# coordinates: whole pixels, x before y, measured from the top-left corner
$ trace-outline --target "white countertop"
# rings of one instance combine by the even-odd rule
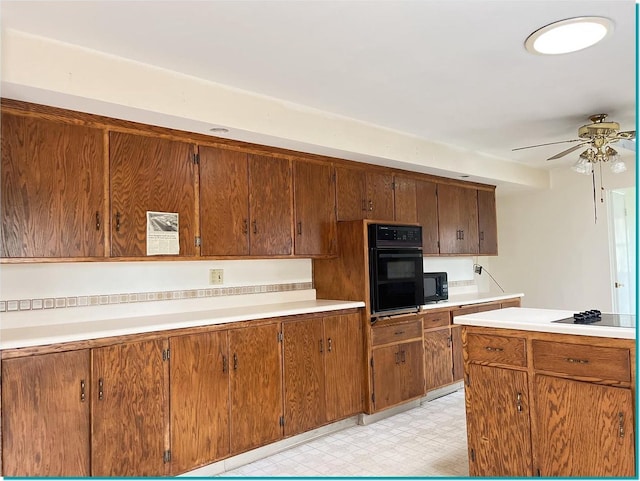
[[[364,307],[364,302],[329,300],[307,300],[301,301],[240,307],[203,311],[153,315],[114,319],[107,319],[94,321],[0,329],[0,349],[9,349],[102,338],[184,328],[203,326],[294,315],[299,315]]]
[[[525,308],[513,308],[488,311],[454,317],[453,322],[455,324],[483,327],[499,328],[578,335],[627,339],[636,339],[636,328],[612,327],[593,325],[556,323],[554,321],[571,317],[577,311]]]
[[[465,305],[505,300],[524,296],[524,293],[480,293],[476,292],[476,293],[454,295],[450,296],[448,300],[439,302],[426,304],[421,306],[422,310],[453,307]]]

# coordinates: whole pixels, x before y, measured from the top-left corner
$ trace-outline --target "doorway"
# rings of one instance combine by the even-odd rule
[[[609,243],[611,255],[611,263],[613,312],[624,314],[636,314],[636,193],[636,187],[620,189],[609,190]]]

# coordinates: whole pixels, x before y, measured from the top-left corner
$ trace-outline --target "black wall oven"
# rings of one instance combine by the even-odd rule
[[[373,317],[408,312],[415,312],[424,301],[422,243],[422,226],[413,226],[378,224],[369,224],[368,229],[371,310]]]

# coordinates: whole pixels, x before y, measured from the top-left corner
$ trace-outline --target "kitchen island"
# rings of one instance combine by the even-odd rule
[[[465,396],[470,476],[635,476],[635,443],[634,439],[635,413],[635,327],[617,327],[556,322],[573,316],[573,311],[519,308],[509,308],[454,317],[453,323],[462,326]]]

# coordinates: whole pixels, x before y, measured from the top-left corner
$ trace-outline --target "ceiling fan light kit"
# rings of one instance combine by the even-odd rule
[[[603,17],[576,17],[555,22],[541,28],[532,33],[525,41],[525,48],[531,53],[541,55],[555,55],[574,52],[593,46],[611,34],[613,30],[613,23],[610,19]]]

